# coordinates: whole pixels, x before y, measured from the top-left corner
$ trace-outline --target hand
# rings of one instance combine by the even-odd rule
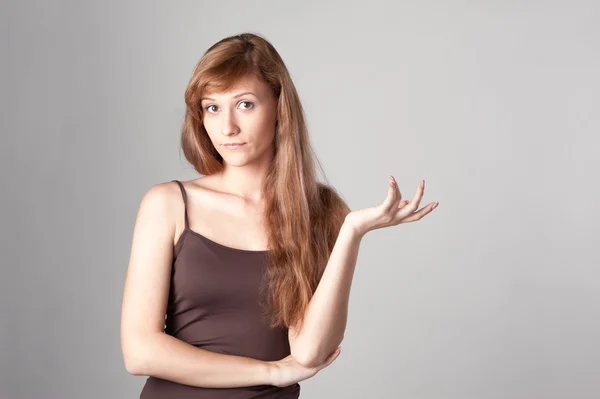
[[[424,192],[424,181],[422,181],[411,201],[407,200],[401,202],[402,196],[394,178],[390,175],[390,181],[387,198],[379,205],[350,212],[346,217],[346,222],[361,236],[372,230],[384,227],[393,226],[403,223],[418,221],[433,210],[439,203],[435,202],[431,203],[417,211]]]
[[[319,371],[328,366],[338,357],[341,351],[340,346],[334,352],[327,357],[323,364],[315,367],[304,367],[295,360],[292,355],[277,361],[268,362],[273,368],[273,378],[272,385],[280,387],[288,386],[312,377],[318,373]]]

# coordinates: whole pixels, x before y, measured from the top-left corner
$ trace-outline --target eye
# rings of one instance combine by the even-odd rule
[[[211,105],[206,106],[204,109],[208,111],[209,113],[213,113],[210,111],[210,107],[214,107],[216,105],[211,104]]]
[[[249,109],[255,106],[254,105],[252,102],[247,101],[243,101],[239,104],[248,104],[250,105],[246,108],[243,109]]]
[[[250,109],[254,107],[254,103],[253,103],[249,101],[243,101],[239,103],[248,105],[245,107],[242,108],[244,109]],[[204,109],[209,113],[213,113],[217,111],[211,111],[211,107],[217,107],[216,105],[212,104],[209,105],[204,107]]]

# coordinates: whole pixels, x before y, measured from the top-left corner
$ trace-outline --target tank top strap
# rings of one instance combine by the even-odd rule
[[[187,195],[184,187],[182,183],[178,180],[171,180],[179,185],[181,191],[184,204],[184,211],[185,229],[189,229],[189,225],[187,211]]]

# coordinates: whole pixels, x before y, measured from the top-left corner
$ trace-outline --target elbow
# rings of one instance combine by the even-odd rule
[[[328,359],[329,354],[318,348],[313,346],[308,347],[297,346],[291,350],[292,357],[302,366],[308,368],[312,368],[317,367],[323,364]]]
[[[134,353],[128,352],[123,351],[123,359],[125,368],[128,373],[132,375],[139,376],[145,375],[144,371],[146,367],[144,365],[145,363],[138,354]]]
[[[124,362],[126,371],[130,374],[135,376],[139,376],[140,375],[137,368],[129,361],[125,360]]]
[[[301,344],[300,340],[296,339],[296,340],[290,342],[290,349],[291,355],[297,363],[304,367],[314,367],[314,363],[316,363],[316,351],[309,349],[309,347]]]
[[[343,340],[343,334],[334,349],[328,352],[327,349],[323,349],[315,347],[310,348],[305,346],[306,347],[299,346],[291,347],[291,354],[294,359],[301,365],[308,368],[318,367],[327,361],[330,355],[332,355],[335,350],[340,345]]]
[[[122,344],[122,355],[126,371],[131,375],[140,376],[149,375],[147,374],[148,364],[148,360],[143,348],[148,347],[141,342],[141,340],[130,340],[130,344]],[[131,343],[133,342],[138,342],[135,344]]]
[[[307,368],[311,368],[319,366],[323,362],[320,362],[316,353],[312,353],[306,350],[296,350],[292,355],[296,362],[302,366]]]
[[[142,371],[141,363],[133,360],[131,356],[125,357],[124,355],[124,363],[126,371],[130,374],[135,376],[139,376],[144,375]]]

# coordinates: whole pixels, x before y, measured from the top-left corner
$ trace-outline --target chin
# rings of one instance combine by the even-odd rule
[[[241,158],[233,157],[223,157],[224,161],[228,166],[237,167],[242,167],[249,164],[252,160],[245,157],[239,157]]]

